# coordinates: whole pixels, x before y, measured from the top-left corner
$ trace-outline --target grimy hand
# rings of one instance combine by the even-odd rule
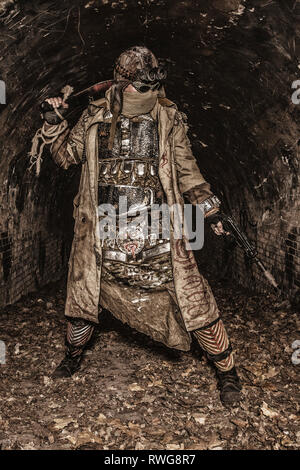
[[[45,99],[46,102],[53,106],[53,108],[58,108],[62,106],[63,108],[67,108],[70,106],[66,103],[65,103],[61,97],[52,97],[54,98],[49,98]]]
[[[225,235],[230,235],[230,232],[226,232],[224,229],[223,225],[221,221],[219,221],[216,225],[212,225],[212,228],[215,234],[218,235],[227,234]]]

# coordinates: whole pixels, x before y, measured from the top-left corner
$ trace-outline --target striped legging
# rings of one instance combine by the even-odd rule
[[[228,371],[234,367],[234,360],[231,346],[222,320],[219,318],[207,326],[194,331],[193,333],[201,347],[205,350],[209,359],[214,362],[217,368],[222,371]],[[92,334],[94,330],[94,326],[85,320],[73,319],[67,323],[67,337],[66,337],[69,353],[74,357],[80,355],[91,338]]]
[[[234,367],[234,359],[232,349],[222,320],[219,318],[207,326],[194,331],[193,333],[201,347],[205,350],[209,359],[214,362],[217,368],[222,371],[228,371]]]
[[[94,326],[88,322],[84,320],[78,319],[73,319],[67,322],[67,331],[66,340],[69,352],[73,358],[74,357],[80,355],[91,338],[92,334],[94,330]]]

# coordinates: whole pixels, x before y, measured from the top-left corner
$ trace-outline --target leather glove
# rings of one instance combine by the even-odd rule
[[[218,222],[223,222],[223,215],[221,211],[218,211],[211,215],[206,216],[206,220],[207,220],[209,224],[217,225]]]
[[[58,108],[56,108],[59,113],[62,117],[62,120],[61,118],[55,111],[52,105],[45,101],[41,103],[40,108],[42,119],[46,121],[48,124],[52,125],[56,125],[63,121],[64,120],[64,116],[68,110],[69,109],[62,106]]]
[[[211,226],[212,230],[218,235],[230,235],[230,232],[226,230],[226,226],[224,223],[224,217],[223,212],[219,211],[218,212],[206,217],[206,219]],[[218,227],[218,225],[221,221],[221,226],[219,225]]]

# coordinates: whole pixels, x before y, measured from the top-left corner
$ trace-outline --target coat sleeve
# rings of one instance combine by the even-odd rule
[[[175,120],[174,143],[175,162],[176,166],[180,189],[183,194],[191,198],[191,202],[200,203],[208,197],[212,196],[209,183],[204,178],[200,171],[195,158],[192,152],[190,141],[187,135],[187,126],[182,116],[183,113],[177,112]]]
[[[175,164],[176,164],[180,190],[181,192],[192,205],[200,204],[208,198],[214,196],[210,188],[210,184],[206,181],[200,171],[197,163],[192,151],[190,141],[187,135],[187,125],[185,121],[186,116],[179,112],[177,112],[175,122],[174,142]],[[210,215],[218,211],[217,207],[207,213],[205,216]]]
[[[75,126],[71,130],[68,128],[61,134],[58,137],[54,142],[51,147],[51,151],[52,157],[56,164],[64,169],[68,169],[70,165],[74,164],[78,164],[82,162],[82,160],[84,149],[85,125],[87,117],[87,109],[82,114],[79,120]]]

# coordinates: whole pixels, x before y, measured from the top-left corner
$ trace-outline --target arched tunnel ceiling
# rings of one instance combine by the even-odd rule
[[[1,78],[7,83],[7,104],[1,113],[0,173],[6,176],[6,183],[18,186],[17,202],[21,210],[30,182],[24,180],[24,173],[28,163],[27,154],[32,136],[40,123],[38,105],[45,97],[56,94],[68,82],[77,91],[95,82],[112,77],[113,62],[123,49],[133,45],[144,43],[168,65],[167,95],[189,116],[190,136],[200,168],[215,190],[230,207],[246,199],[254,201],[262,211],[267,201],[280,202],[283,189],[290,198],[297,183],[298,164],[297,153],[297,126],[298,108],[291,103],[291,83],[297,78],[298,66],[296,40],[299,26],[296,22],[296,1],[249,0],[242,2],[238,0],[170,0],[112,1],[108,0],[80,1],[21,1],[5,0],[0,2],[1,22],[0,36],[1,46],[0,66]],[[45,193],[45,201],[65,193],[67,177],[45,159],[40,181],[34,183],[36,192],[40,194],[46,183],[50,183]],[[70,121],[74,123],[86,102],[82,99],[73,110]]]

